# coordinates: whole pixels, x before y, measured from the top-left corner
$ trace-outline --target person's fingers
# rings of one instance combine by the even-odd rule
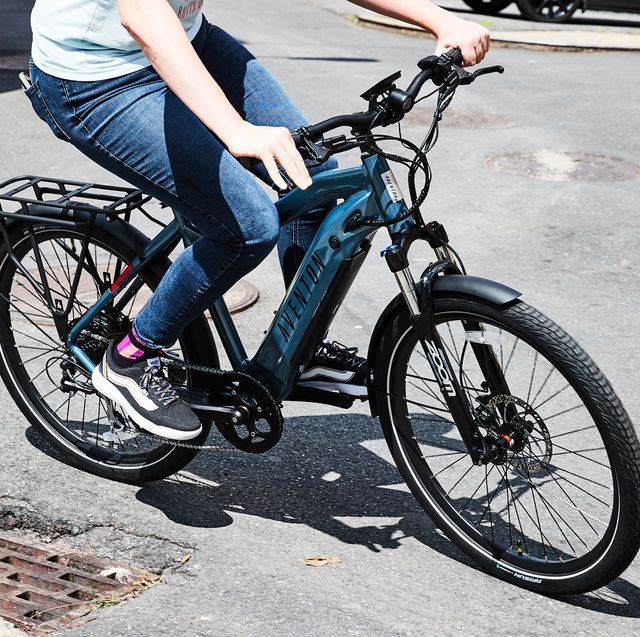
[[[293,158],[289,153],[288,149],[282,148],[276,151],[275,158],[276,160],[296,186],[304,190],[309,186],[308,180],[304,178],[299,168]]]
[[[464,66],[474,66],[477,62],[476,49],[472,46],[466,46],[462,49],[463,63]]]
[[[294,180],[298,186],[304,189],[310,186],[312,182],[311,177],[302,157],[292,140],[290,144],[288,144],[285,150],[295,167],[296,174],[300,182]]]
[[[276,186],[281,190],[287,190],[287,185],[280,173],[275,159],[272,154],[266,154],[260,158],[264,165],[270,177]]]
[[[484,57],[485,54],[482,43],[479,41],[475,46],[476,59],[476,63],[480,63]]]

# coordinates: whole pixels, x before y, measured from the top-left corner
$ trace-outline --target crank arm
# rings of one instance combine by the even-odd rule
[[[191,404],[190,407],[195,411],[200,411],[208,413],[217,413],[223,415],[238,415],[240,412],[236,409],[232,407],[216,406],[205,405],[197,404]]]
[[[237,424],[242,422],[245,418],[246,414],[236,408],[232,407],[195,404],[189,405],[195,413],[206,419],[213,420],[218,424]]]

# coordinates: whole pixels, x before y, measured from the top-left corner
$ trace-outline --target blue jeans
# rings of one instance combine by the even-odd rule
[[[183,328],[265,258],[277,243],[286,286],[290,283],[324,216],[331,207],[330,203],[281,228],[275,205],[253,177],[165,84],[151,66],[119,78],[90,82],[68,81],[48,75],[31,64],[32,87],[27,91],[34,109],[59,138],[69,142],[98,164],[172,207],[199,230],[204,236],[182,252],[166,273],[159,286],[135,320],[135,329],[141,341],[150,347],[167,348],[177,340]],[[192,43],[200,58],[242,117],[254,125],[283,126],[293,130],[307,122],[271,75],[236,39],[206,21]],[[257,176],[271,184],[265,170],[256,169]],[[335,168],[335,162],[328,161],[320,170]]]

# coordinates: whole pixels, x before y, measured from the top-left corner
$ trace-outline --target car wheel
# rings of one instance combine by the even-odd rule
[[[557,23],[565,22],[569,21],[578,8],[583,7],[583,0],[516,0],[519,10],[526,19],[537,21]]]
[[[476,12],[491,15],[497,14],[511,4],[512,4],[513,0],[463,0],[467,5]]]

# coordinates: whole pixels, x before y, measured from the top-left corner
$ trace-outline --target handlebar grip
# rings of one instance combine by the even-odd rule
[[[450,60],[453,64],[460,65],[463,60],[461,51],[458,47],[453,49],[449,49],[445,54]]]

